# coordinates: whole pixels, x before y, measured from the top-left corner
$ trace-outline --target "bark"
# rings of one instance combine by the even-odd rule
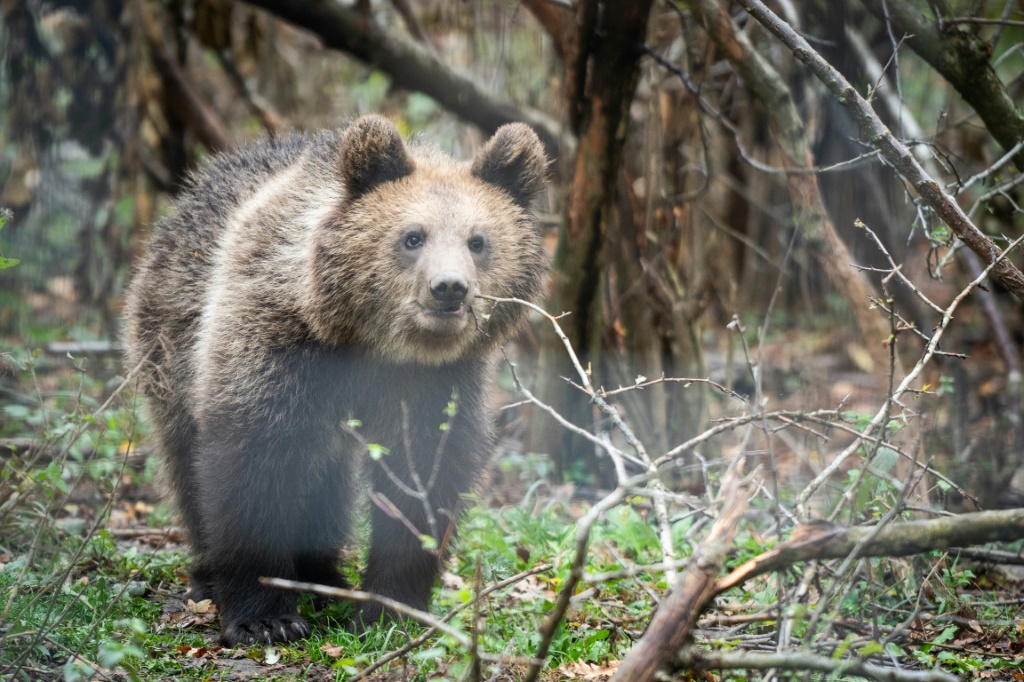
[[[618,668],[611,682],[642,682],[654,679],[657,672],[677,654],[690,635],[699,616],[716,593],[716,579],[724,564],[726,555],[731,548],[736,529],[748,505],[752,484],[751,480],[741,481],[732,475],[723,486],[719,499],[724,500],[724,507],[709,532],[694,551],[692,560],[667,597],[661,602],[644,635],[629,652]]]
[[[601,324],[598,292],[602,284],[606,223],[616,195],[616,186],[629,120],[629,108],[634,96],[652,0],[623,3],[588,0],[578,3],[576,31],[567,60],[566,87],[570,121],[578,140],[564,224],[561,229],[552,272],[552,310],[572,312],[563,325],[571,344],[587,365],[599,343]],[[572,436],[549,420],[535,420],[530,436],[532,448],[553,453],[560,465],[574,450]],[[540,387],[539,398],[576,421],[587,421],[589,406],[585,405],[573,410],[569,387],[555,379]],[[541,355],[539,376],[557,377],[564,351],[560,343],[549,334]]]
[[[990,62],[992,46],[978,35],[975,28],[961,24],[947,24],[941,27],[904,0],[863,0],[864,5],[879,19],[889,21],[895,35],[900,36],[906,35],[908,45],[943,76],[978,114],[994,137],[1006,151],[1024,139],[1024,113],[995,72]],[[1014,156],[1015,165],[1024,171],[1024,150]]]
[[[251,5],[262,8],[283,19],[317,35],[327,47],[345,52],[387,74],[396,86],[428,95],[448,110],[490,134],[503,124],[520,121],[530,124],[540,136],[550,157],[557,158],[559,151],[558,126],[541,113],[519,108],[486,92],[470,77],[454,70],[423,46],[402,36],[390,33],[375,23],[370,16],[337,3],[312,0],[245,0]]]
[[[785,44],[799,60],[805,63],[833,94],[839,103],[848,108],[859,125],[867,142],[879,150],[883,158],[916,189],[923,201],[937,213],[957,236],[988,265],[998,260],[1002,251],[975,226],[959,206],[921,166],[905,145],[893,137],[868,103],[837,70],[825,61],[802,37],[758,0],[738,0],[739,4]],[[1007,258],[1003,258],[991,269],[991,275],[1019,299],[1024,302],[1024,274]]]

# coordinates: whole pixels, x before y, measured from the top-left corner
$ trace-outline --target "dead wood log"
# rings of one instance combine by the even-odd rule
[[[741,565],[716,583],[714,594],[727,590],[757,576],[801,561],[840,558],[845,558],[857,547],[860,557],[883,556],[905,556],[959,546],[999,541],[1007,542],[1024,538],[1024,509],[976,512],[934,519],[890,524],[880,529],[873,526],[861,526],[849,528],[831,524],[802,524],[793,531],[789,540]]]

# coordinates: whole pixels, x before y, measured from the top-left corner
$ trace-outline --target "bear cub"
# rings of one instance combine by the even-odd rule
[[[428,145],[405,143],[396,127],[382,116],[365,116],[343,130],[270,139],[216,158],[192,176],[170,216],[160,221],[127,293],[125,334],[127,370],[138,368],[138,382],[148,401],[167,480],[191,543],[191,599],[211,598],[219,608],[223,644],[289,641],[307,636],[311,628],[298,614],[296,593],[261,586],[257,577],[268,576],[344,586],[338,567],[340,551],[350,539],[350,516],[361,488],[370,488],[370,544],[361,588],[425,610],[465,493],[473,487],[492,442],[489,390],[496,348],[515,333],[526,317],[522,305],[493,306],[478,295],[537,300],[546,266],[541,233],[529,206],[545,184],[547,158],[537,135],[524,123],[502,126],[470,163],[458,162]],[[356,620],[367,625],[386,615],[377,604],[363,603]],[[372,463],[366,445],[380,445]]]

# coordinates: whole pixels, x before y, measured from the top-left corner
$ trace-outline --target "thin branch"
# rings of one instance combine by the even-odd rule
[[[498,590],[518,582],[530,576],[550,570],[554,567],[550,564],[542,564],[490,585],[479,592],[472,601],[457,605],[439,621],[446,624],[460,612],[476,604]],[[350,679],[350,682],[357,682],[366,678],[371,674],[388,663],[419,647],[438,632],[437,628],[429,626],[427,630],[417,637],[408,641],[405,645],[383,656],[375,661]]]
[[[1024,20],[994,19],[979,17],[958,17],[954,18],[943,18],[943,24],[975,24],[990,25],[1011,26],[1024,27]]]
[[[437,630],[455,639],[459,645],[467,649],[471,646],[470,637],[463,632],[453,628],[427,612],[411,607],[401,602],[378,594],[311,583],[270,577],[260,577],[259,582],[265,586],[295,591],[309,592],[317,595],[340,598],[352,601],[377,603],[392,611],[401,614]]]
[[[808,42],[758,0],[738,0],[742,7],[784,43],[798,59],[808,65],[812,71],[831,91],[839,103],[850,109],[870,144],[878,149],[887,162],[918,191],[922,200],[936,212],[959,238],[991,267],[992,275],[1020,300],[1024,302],[1024,274],[1009,261],[1000,257],[1000,250],[988,237],[979,230],[959,206],[921,166],[905,145],[893,136],[864,99],[843,76],[813,49]],[[1007,146],[1011,146],[1021,139],[1019,135]]]
[[[973,32],[955,27],[956,20],[941,18],[936,21],[926,16],[913,4],[904,0],[862,0],[863,4],[878,18],[887,20],[898,34],[909,34],[907,44],[943,76],[978,114],[994,137],[1004,149],[1010,149],[1024,137],[1024,114],[1015,98],[995,72],[991,63],[991,48],[987,42]],[[1018,152],[1014,160],[1018,168],[1024,169],[1024,152]]]
[[[938,344],[953,318],[953,314],[962,302],[988,275],[1007,253],[1018,246],[1024,239],[1024,234],[1016,240],[991,264],[962,290],[947,307],[931,338],[918,362],[891,393],[889,397],[865,428],[861,439],[855,440],[813,479],[797,497],[797,508],[803,508],[809,499],[820,486],[840,469],[848,458],[861,447],[864,439],[871,438],[873,433],[886,423],[891,403],[898,400],[907,392],[928,363],[938,350]],[[750,0],[740,0],[745,3]]]
[[[627,442],[633,449],[651,477],[649,484],[655,491],[666,492],[664,485],[657,477],[657,465],[649,456],[643,444],[619,414],[617,409],[606,401],[592,386],[589,375],[583,368],[569,340],[558,323],[557,318],[535,304],[517,298],[501,298],[478,294],[479,298],[492,301],[496,305],[503,303],[523,305],[539,313],[547,318],[556,334],[563,344],[585,392],[601,411],[624,436]],[[664,562],[670,562],[675,559],[670,524],[664,499],[656,495],[653,500],[658,524],[658,531]],[[675,579],[675,571],[666,570],[666,579],[670,582]],[[624,483],[620,477],[619,486]]]

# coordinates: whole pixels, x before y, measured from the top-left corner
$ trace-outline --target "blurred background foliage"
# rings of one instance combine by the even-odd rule
[[[737,315],[752,341],[764,323],[760,369],[772,399],[810,405],[857,401],[883,391],[888,353],[859,327],[857,313],[870,305],[840,294],[819,257],[822,225],[795,210],[774,113],[756,97],[707,29],[706,2],[644,2],[588,13],[602,3],[461,1],[239,2],[219,0],[0,0],[3,67],[0,72],[0,201],[16,217],[0,234],[0,252],[23,262],[0,272],[0,334],[9,348],[43,346],[54,341],[116,341],[122,292],[150,225],[164,213],[187,172],[209,154],[260,135],[333,126],[368,111],[385,112],[408,134],[426,136],[458,156],[469,156],[494,125],[439,104],[429,76],[395,88],[396,73],[372,64],[394,46],[414,46],[427,71],[463,73],[485,95],[547,125],[548,139],[556,140],[552,188],[538,207],[554,258],[550,310],[572,309],[566,330],[602,385],[610,389],[648,376],[711,377],[746,395],[754,390],[741,348],[725,327]],[[778,3],[781,13],[863,92],[876,90],[879,112],[896,134],[910,139],[946,183],[980,172],[1006,152],[961,95],[930,65],[904,44],[872,11],[870,1]],[[944,300],[973,276],[963,257],[949,258],[950,235],[886,165],[872,158],[817,176],[828,217],[857,263],[881,268],[886,263],[855,218],[876,231],[898,263],[928,294]],[[966,309],[950,345],[984,362],[939,361],[929,383],[948,386],[931,425],[936,457],[967,467],[983,448],[1001,495],[1019,468],[1019,394],[1008,390],[1006,353],[993,342],[991,314]],[[751,43],[778,71],[799,114],[815,166],[826,167],[870,152],[849,116],[778,42],[729,3],[720,3]],[[704,387],[662,384],[623,396],[621,409],[659,452],[703,429],[719,398]],[[608,484],[610,471],[594,465],[586,446],[540,417],[508,421],[505,432],[530,450],[553,454],[556,475],[590,485]],[[622,120],[604,135],[611,170],[589,185],[595,233],[579,227],[574,180],[585,174],[588,120],[620,76]],[[944,35],[987,44],[990,63],[1012,98],[1024,99],[1024,27],[965,23],[946,25]],[[588,404],[567,405],[559,376],[570,374],[564,360],[545,354],[546,332],[537,328],[523,337],[518,355],[532,381],[554,387],[545,395],[579,423],[608,432]],[[1020,183],[986,197],[983,182],[965,198],[984,202],[975,219],[988,235],[1011,238],[1021,233]],[[338,50],[334,24],[295,26],[331,6],[368,29]],[[1019,304],[994,284],[992,303],[1019,356],[1023,329]],[[1005,2],[936,2],[946,17],[1000,18]],[[934,323],[907,289],[892,289],[902,316],[925,330]],[[602,40],[583,46],[569,34],[591,20]],[[601,49],[619,37],[624,41],[602,72]],[[642,41],[617,35],[634,21]],[[808,445],[792,443],[806,471]],[[898,2],[929,14],[932,2]],[[699,487],[698,468],[680,474]],[[881,105],[884,97],[897,97],[895,110]]]

